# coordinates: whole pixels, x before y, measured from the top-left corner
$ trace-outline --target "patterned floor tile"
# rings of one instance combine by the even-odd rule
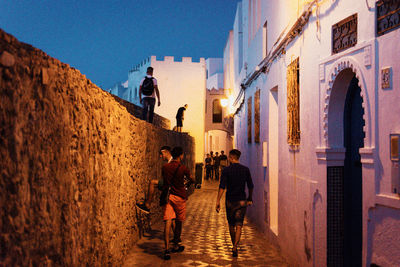
[[[218,184],[214,182],[210,182],[202,186],[202,189],[196,190],[187,203],[187,218],[184,224],[182,236],[183,244],[185,248],[184,252],[171,254],[171,261],[163,261],[164,244],[163,241],[163,223],[151,226],[153,229],[142,238],[127,256],[124,266],[215,266],[250,266],[254,267],[261,266],[288,266],[280,255],[278,250],[270,244],[263,238],[263,234],[259,233],[254,225],[245,220],[239,251],[239,258],[232,258],[232,246],[224,208],[223,206],[219,214],[215,212],[214,207],[218,188]]]

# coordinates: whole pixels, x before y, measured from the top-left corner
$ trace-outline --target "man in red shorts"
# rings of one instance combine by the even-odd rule
[[[181,164],[183,157],[183,149],[180,147],[175,147],[171,152],[173,159],[172,161],[164,165],[162,169],[163,185],[163,190],[170,188],[169,200],[168,200],[166,205],[163,206],[163,219],[165,223],[164,237],[165,247],[164,259],[169,261],[171,252],[181,252],[184,250],[184,246],[180,245],[179,242],[182,230],[182,226],[186,215],[186,208],[187,192],[185,186],[185,177],[195,183],[195,179],[191,177],[190,172],[187,167]],[[172,249],[170,249],[169,238],[173,218],[175,219],[174,242]]]

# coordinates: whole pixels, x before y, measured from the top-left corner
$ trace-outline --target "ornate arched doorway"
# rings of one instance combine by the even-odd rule
[[[364,147],[364,140],[365,136],[364,131],[364,115],[363,100],[358,78],[351,68],[345,68],[337,76],[332,87],[329,104],[328,123],[328,143],[331,148],[342,149],[344,156],[343,164],[336,166],[328,166],[327,175],[327,266],[362,266],[362,230],[363,226],[362,221],[362,168],[359,151],[360,148]]]

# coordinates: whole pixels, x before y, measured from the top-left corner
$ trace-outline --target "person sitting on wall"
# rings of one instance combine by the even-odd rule
[[[140,103],[143,104],[143,109],[142,118],[143,120],[147,120],[147,113],[149,113],[149,115],[148,122],[152,123],[153,121],[155,101],[155,95],[157,95],[158,102],[158,106],[162,105],[161,104],[160,100],[160,96],[158,88],[157,81],[153,76],[153,68],[148,66],[147,71],[147,75],[141,80],[139,90],[139,95]],[[142,95],[143,93],[144,97],[142,99]]]
[[[178,132],[182,132],[183,123],[184,117],[184,112],[187,108],[188,106],[186,103],[184,106],[179,108],[176,115],[176,122],[177,120],[176,131]]]

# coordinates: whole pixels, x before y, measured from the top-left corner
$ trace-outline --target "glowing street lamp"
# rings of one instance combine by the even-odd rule
[[[222,99],[220,99],[220,103],[223,108],[224,106],[224,108],[228,106],[229,102],[228,103],[228,99],[224,98]]]

